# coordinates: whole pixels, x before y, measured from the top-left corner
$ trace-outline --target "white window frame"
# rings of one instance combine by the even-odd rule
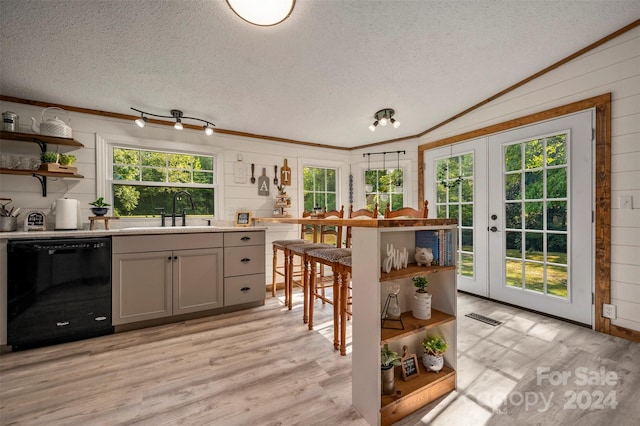
[[[113,147],[180,153],[184,154],[210,156],[214,157],[214,181],[213,185],[214,193],[214,219],[223,220],[221,215],[225,210],[222,204],[224,199],[224,187],[223,180],[224,176],[221,150],[202,146],[170,141],[135,138],[119,135],[100,135],[96,134],[96,191],[98,197],[103,197],[107,203],[113,204],[112,192],[112,185],[117,182],[113,180]],[[134,221],[147,220],[143,218],[125,218]],[[189,189],[189,184],[184,187]]]
[[[343,182],[348,181],[343,178],[343,175],[347,167],[346,163],[340,161],[315,159],[298,158],[298,191],[299,208],[304,210],[304,174],[303,172],[305,167],[323,168],[327,169],[330,168],[336,170],[336,208],[339,210],[341,206],[346,206],[344,211],[348,211],[348,204],[345,205],[343,194],[344,193]]]

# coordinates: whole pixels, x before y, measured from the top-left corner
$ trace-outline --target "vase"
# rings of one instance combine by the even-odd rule
[[[381,371],[382,393],[384,395],[392,395],[395,391],[395,374],[394,365],[387,367],[381,367]]]
[[[419,319],[427,320],[431,318],[431,301],[432,295],[426,292],[422,293],[415,291],[412,301],[412,316]]]
[[[444,359],[443,355],[437,355],[437,356],[429,354],[425,352],[422,356],[422,360],[423,364],[427,371],[440,372],[444,365]]]
[[[108,208],[104,207],[92,207],[91,209],[92,213],[96,216],[103,216],[108,212]]]

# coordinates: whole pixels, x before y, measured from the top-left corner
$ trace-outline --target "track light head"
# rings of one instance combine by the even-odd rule
[[[394,128],[398,128],[401,123],[393,118],[395,111],[389,107],[384,109],[380,110],[374,114],[375,120],[373,124],[369,126],[369,130],[373,132],[378,125],[382,126],[386,126],[390,121]]]
[[[376,128],[378,125],[379,124],[378,121],[376,121],[368,127],[371,132],[375,132]]]
[[[208,126],[208,124],[204,126],[204,131],[207,136],[209,136],[213,135],[214,132],[212,128]]]
[[[147,120],[144,116],[141,116],[141,117],[135,120],[135,123],[138,127],[143,128],[144,128]]]
[[[399,127],[401,123],[398,121],[392,118],[391,117],[390,121],[392,124],[394,128],[398,128]]]

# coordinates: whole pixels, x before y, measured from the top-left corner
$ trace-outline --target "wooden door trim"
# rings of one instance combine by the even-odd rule
[[[523,126],[540,122],[581,111],[593,108],[595,112],[595,212],[594,216],[595,234],[595,257],[594,261],[595,284],[594,297],[595,309],[593,321],[594,330],[631,339],[640,339],[640,333],[617,326],[612,327],[609,319],[602,316],[602,303],[610,303],[611,274],[611,93],[606,93],[601,95],[511,120],[424,144],[418,147],[418,190],[419,206],[424,200],[424,152],[436,148],[501,132]]]

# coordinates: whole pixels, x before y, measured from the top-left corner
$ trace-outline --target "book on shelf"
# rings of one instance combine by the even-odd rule
[[[427,248],[431,248],[433,255],[434,263],[440,266],[448,266],[453,265],[455,254],[453,251],[453,232],[450,230],[440,230],[430,231],[416,231],[416,235],[415,239],[416,243],[416,247]]]

